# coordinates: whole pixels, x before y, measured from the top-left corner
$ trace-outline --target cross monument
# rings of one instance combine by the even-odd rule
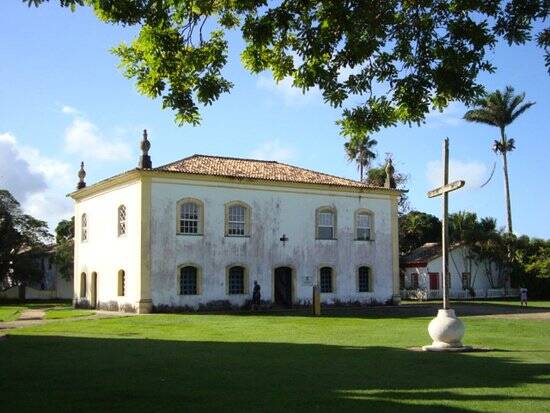
[[[454,310],[450,309],[448,285],[449,278],[448,265],[449,238],[448,235],[448,194],[464,186],[465,180],[459,180],[449,183],[449,139],[445,138],[443,144],[443,181],[441,186],[428,192],[428,198],[442,196],[442,238],[441,242],[442,252],[442,263],[443,305],[443,309],[439,310],[436,318],[431,321],[428,328],[429,334],[433,340],[433,344],[422,348],[427,351],[463,351],[469,348],[462,345],[461,340],[464,334],[464,325],[456,316]]]

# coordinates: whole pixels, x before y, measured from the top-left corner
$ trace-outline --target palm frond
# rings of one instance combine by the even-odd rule
[[[513,121],[522,114],[528,109],[533,106],[536,102],[527,102],[520,107],[512,114],[511,118],[511,122]]]

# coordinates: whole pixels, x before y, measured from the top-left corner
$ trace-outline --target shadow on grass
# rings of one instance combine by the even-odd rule
[[[441,309],[441,303],[419,303],[417,304],[409,304],[401,306],[388,306],[356,307],[352,306],[348,307],[344,306],[340,307],[323,307],[321,313],[321,317],[342,317],[365,318],[400,318],[435,317],[439,309]],[[550,308],[540,307],[533,307],[523,308],[516,306],[506,306],[495,304],[456,303],[451,306],[459,317],[472,316],[509,315],[518,314],[529,314],[550,313]],[[239,311],[206,311],[190,312],[187,314],[217,314],[243,316],[251,315],[256,316],[295,316],[299,317],[306,316],[313,316],[310,308],[294,308],[292,309],[273,309],[265,311],[259,311],[255,312],[243,310]]]
[[[518,363],[511,358],[476,355],[421,353],[386,347],[348,347],[307,344],[228,342],[194,342],[134,339],[112,339],[45,336],[10,336],[0,344],[3,365],[0,371],[0,391],[3,411],[218,411],[327,411],[418,412],[437,411],[460,412],[475,411],[475,403],[492,403],[492,411],[509,411],[514,405],[507,404],[527,399],[529,403],[548,403],[550,399],[542,390],[537,394],[526,395],[520,388],[526,384],[549,384],[550,364]],[[479,388],[483,388],[482,394],[475,394]]]

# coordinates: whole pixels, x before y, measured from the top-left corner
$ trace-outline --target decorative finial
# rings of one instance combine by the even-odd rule
[[[80,170],[78,172],[79,181],[77,185],[77,190],[81,189],[86,187],[86,182],[85,184],[84,178],[86,177],[86,173],[84,169],[84,162],[81,162]]]
[[[147,130],[145,129],[143,132],[143,138],[140,144],[140,146],[142,153],[139,160],[138,168],[143,169],[150,169],[152,168],[152,164],[151,159],[148,153],[149,150],[151,146],[150,142],[148,140]]]
[[[394,172],[395,170],[393,166],[392,159],[388,157],[387,163],[385,168],[386,176],[384,187],[387,188],[395,188],[396,186],[394,178]]]

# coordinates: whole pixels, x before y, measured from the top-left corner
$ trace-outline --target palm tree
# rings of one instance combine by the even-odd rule
[[[476,122],[498,127],[500,130],[500,139],[494,141],[493,150],[502,155],[505,190],[505,194],[507,217],[507,226],[508,232],[512,233],[512,220],[508,170],[507,153],[515,149],[515,140],[506,138],[505,128],[528,109],[536,103],[534,102],[528,102],[524,103],[525,93],[515,95],[513,87],[507,86],[504,91],[497,90],[487,95],[478,101],[475,108],[465,113],[464,119],[471,122]]]
[[[377,141],[373,139],[370,139],[368,135],[364,135],[360,137],[352,137],[349,142],[344,144],[345,150],[349,161],[351,162],[356,161],[360,175],[360,180],[363,181],[364,177],[364,169],[369,167],[372,160],[376,158],[376,153],[371,150],[377,145]]]

